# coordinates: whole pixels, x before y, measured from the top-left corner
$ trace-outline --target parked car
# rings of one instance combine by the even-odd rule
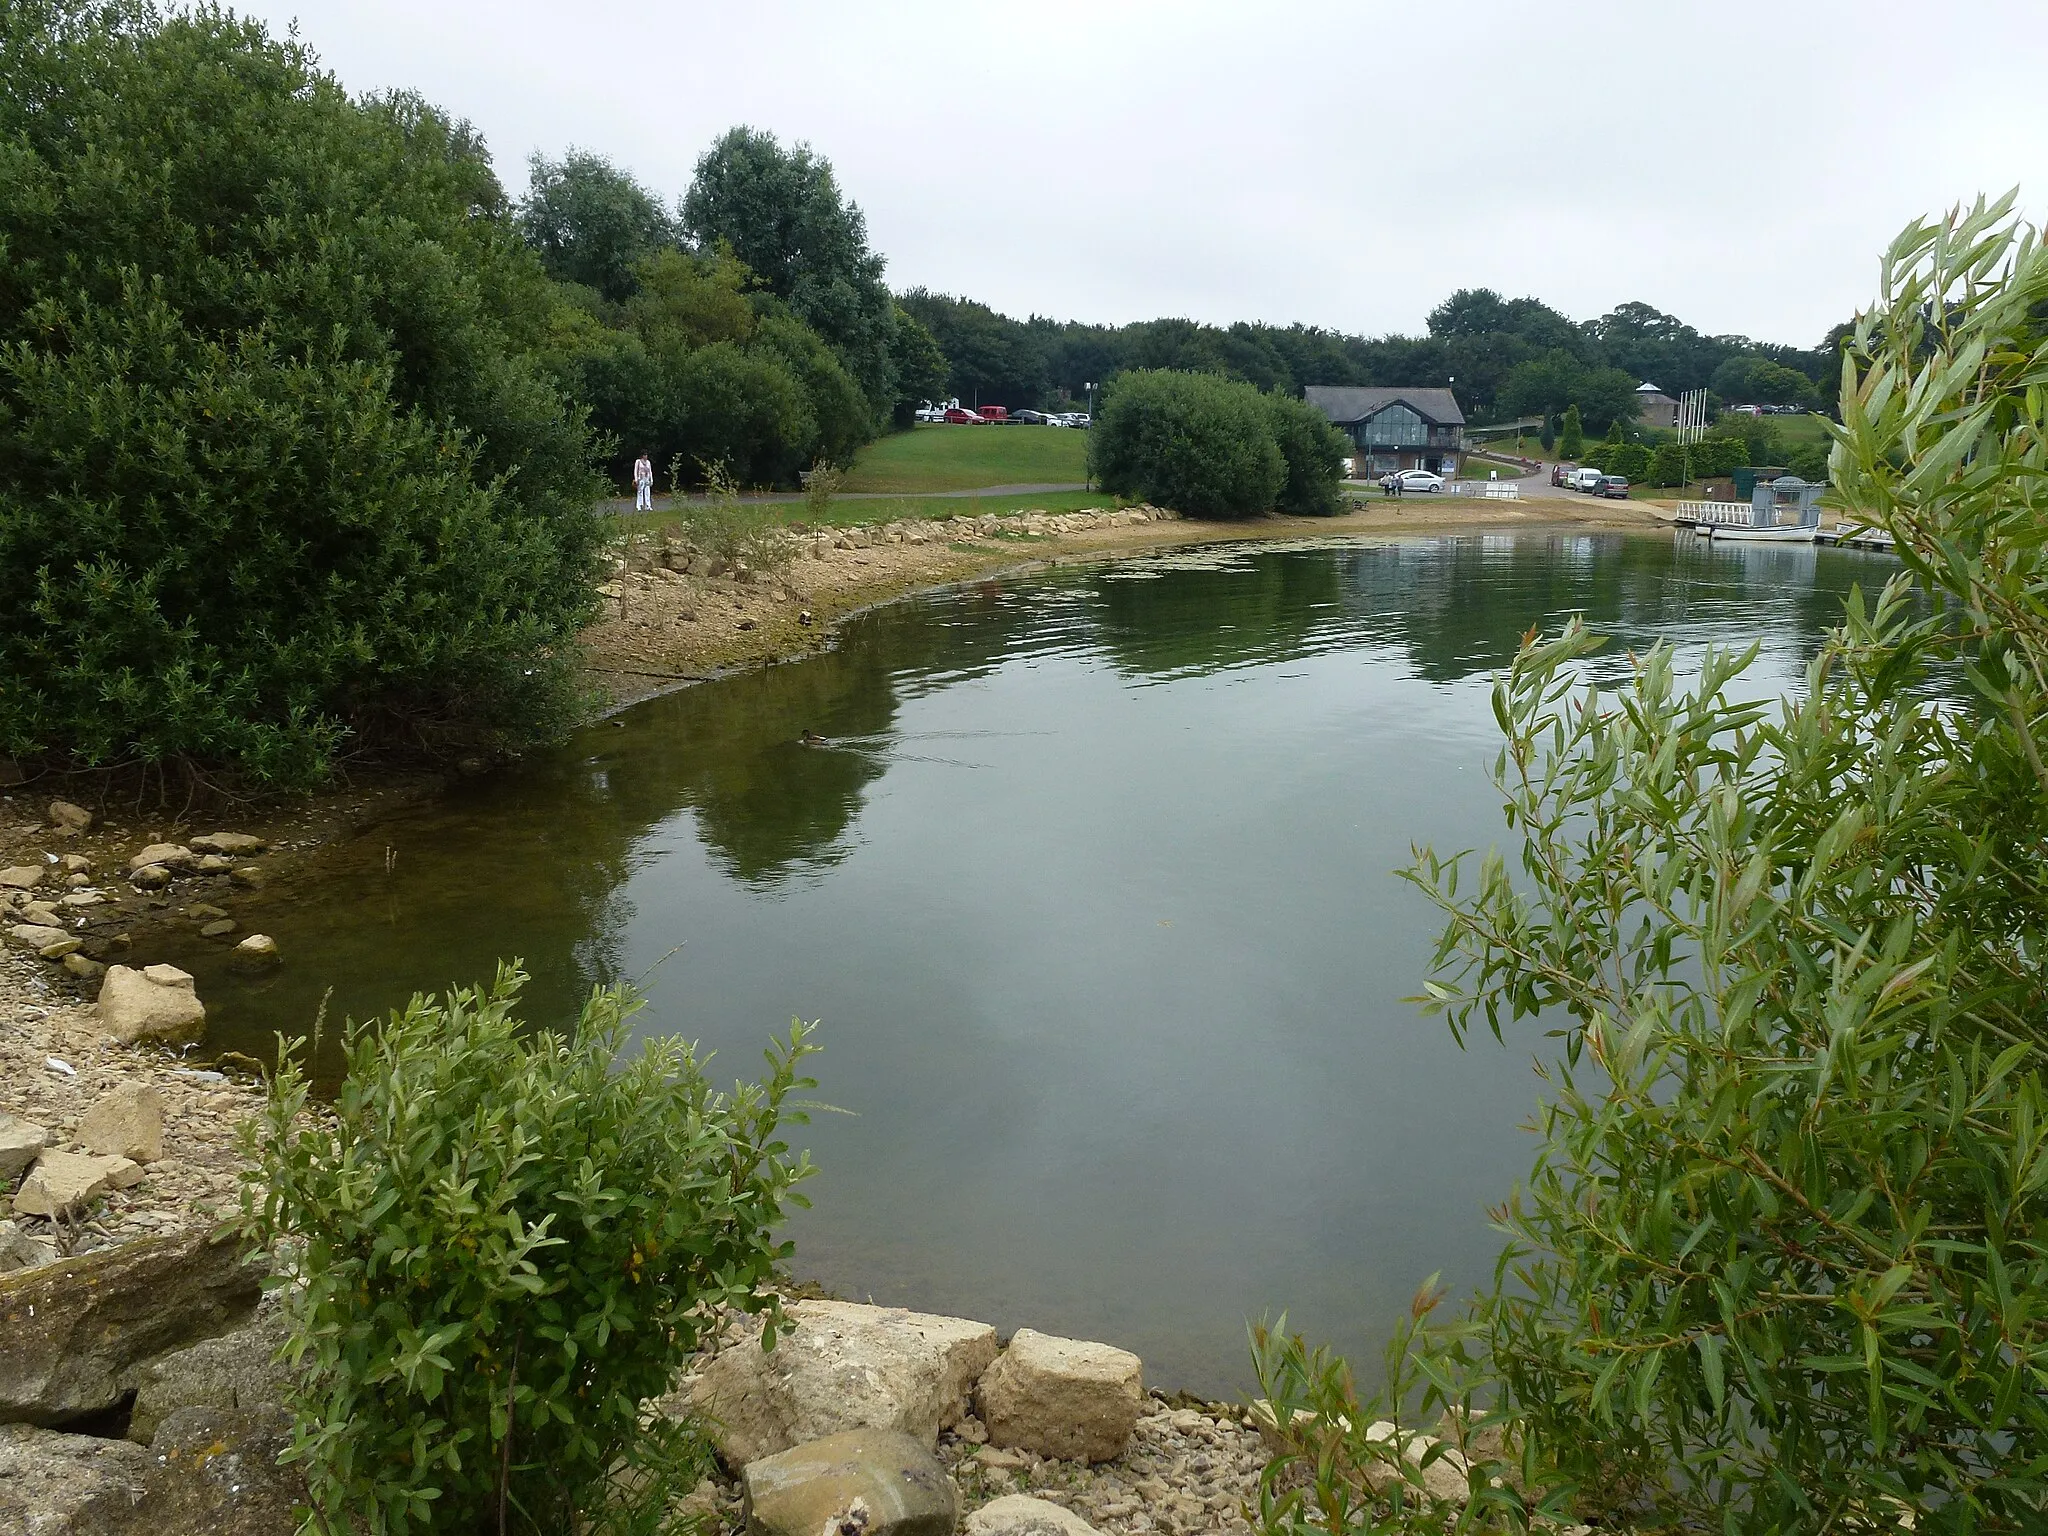
[[[914,419],[920,423],[943,423],[946,419],[946,408],[928,405],[917,409],[914,413]]]
[[[1598,469],[1582,467],[1573,471],[1566,483],[1578,491],[1590,493],[1597,492],[1600,484],[1606,477],[1604,473]]]
[[[1092,419],[1088,412],[1066,412],[1064,424],[1068,427],[1083,430],[1089,429],[1092,424]]]
[[[1052,418],[1045,413],[1026,408],[1010,414],[1009,421],[1024,424],[1048,424]]]
[[[1569,482],[1569,478],[1576,470],[1576,466],[1566,463],[1559,463],[1553,466],[1550,483],[1556,487],[1566,486]]]
[[[1443,491],[1445,483],[1443,477],[1417,468],[1393,473],[1381,478],[1379,484],[1384,488],[1400,490],[1404,492],[1438,493]]]
[[[1006,422],[1009,418],[1009,413],[1006,408],[999,405],[988,405],[979,408],[979,413],[983,420],[992,423],[1000,424]]]
[[[953,424],[987,424],[987,418],[961,407],[953,407],[943,412],[943,421]]]
[[[1629,482],[1623,477],[1615,475],[1608,475],[1603,477],[1596,491],[1597,496],[1609,499],[1627,499],[1630,489]]]

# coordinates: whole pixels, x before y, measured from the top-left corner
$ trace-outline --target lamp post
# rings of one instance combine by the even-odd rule
[[[1087,393],[1088,410],[1087,408],[1088,428],[1092,435],[1093,396],[1096,386],[1095,381],[1085,381],[1084,386]],[[1092,492],[1092,465],[1084,448],[1084,483],[1088,492]],[[1092,436],[1089,440],[1092,444]]]
[[[1455,375],[1449,375],[1447,387],[1453,395],[1455,405]],[[1457,467],[1456,455],[1454,453],[1453,458],[1453,470],[1455,471]]]

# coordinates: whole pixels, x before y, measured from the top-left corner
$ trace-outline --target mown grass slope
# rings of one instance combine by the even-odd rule
[[[1085,479],[1087,432],[1034,425],[921,425],[909,431],[887,435],[861,451],[841,488],[847,491],[915,494],[1021,484],[1080,484]]]

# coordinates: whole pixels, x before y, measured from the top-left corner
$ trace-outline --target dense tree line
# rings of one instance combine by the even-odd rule
[[[534,158],[518,224],[546,269],[560,284],[568,317],[551,339],[547,362],[566,391],[589,406],[616,481],[640,452],[694,482],[706,466],[721,462],[744,484],[790,484],[812,462],[844,463],[880,430],[941,389],[943,362],[926,330],[896,304],[882,280],[883,260],[869,249],[860,208],[843,199],[829,164],[802,144],[786,149],[769,134],[741,126],[728,132],[699,160],[693,182],[672,211],[629,173],[588,152]]]
[[[1708,336],[1644,303],[1627,303],[1593,321],[1575,322],[1534,298],[1505,299],[1489,289],[1459,290],[1430,313],[1425,336],[1362,337],[1304,325],[1281,327],[1243,322],[1225,328],[1182,319],[1162,319],[1115,327],[1002,316],[985,305],[919,288],[900,295],[900,305],[929,329],[949,363],[947,392],[970,402],[1037,405],[1059,396],[1081,397],[1087,385],[1132,368],[1212,372],[1269,390],[1297,394],[1307,385],[1451,385],[1474,421],[1557,415],[1576,404],[1587,428],[1603,432],[1617,419],[1633,421],[1636,387],[1647,379],[1670,393],[1706,387],[1728,400],[1809,405],[1820,397],[1836,366],[1832,341],[1810,350],[1760,343],[1741,336]]]

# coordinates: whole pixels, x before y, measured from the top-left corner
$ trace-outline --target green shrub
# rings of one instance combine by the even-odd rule
[[[1288,479],[1288,463],[1274,438],[1273,413],[1267,399],[1251,386],[1210,374],[1142,370],[1124,373],[1112,382],[1094,419],[1089,446],[1090,471],[1106,490],[1198,517],[1237,518],[1270,512]]]
[[[769,503],[743,499],[740,486],[723,464],[706,464],[698,468],[704,494],[694,498],[685,497],[685,473],[679,459],[671,464],[671,479],[675,489],[675,521],[690,546],[705,553],[718,565],[774,574],[785,570],[794,557],[795,544]],[[828,475],[823,492],[824,505],[827,510],[834,485]]]
[[[535,360],[559,292],[512,229],[482,146],[469,132],[407,97],[355,104],[292,43],[210,8],[166,17],[144,7],[24,0],[0,19],[0,587],[0,752],[72,765],[224,763],[253,780],[296,786],[320,779],[337,753],[404,742],[452,751],[519,743],[553,728],[574,705],[563,646],[590,611],[598,545],[589,436]]]
[[[779,1140],[779,1125],[804,1118],[792,1101],[810,1045],[803,1025],[770,1052],[766,1081],[714,1092],[690,1045],[658,1037],[625,1057],[634,1003],[622,988],[596,991],[572,1034],[526,1030],[514,1016],[523,975],[502,967],[493,986],[414,1000],[381,1024],[349,1027],[346,1080],[330,1114],[312,1114],[300,1063],[284,1052],[264,1113],[245,1130],[244,1232],[260,1244],[296,1244],[303,1288],[284,1292],[293,1352],[306,1369],[292,1402],[298,1423],[291,1455],[305,1466],[318,1532],[566,1532],[573,1517],[604,1515],[606,1473],[620,1460],[645,1459],[640,1403],[667,1391],[715,1306],[772,1311],[758,1291],[785,1254],[771,1233],[810,1165]]]
[[[1726,475],[1749,462],[1747,442],[1740,437],[1714,433],[1704,437],[1690,448],[1690,456],[1695,478]]]
[[[1646,483],[1658,487],[1680,487],[1686,483],[1686,473],[1689,466],[1686,450],[1676,443],[1660,446],[1651,456],[1645,479]]]
[[[1595,469],[1603,473],[1612,472],[1612,464],[1619,445],[1602,442],[1589,448],[1580,456],[1579,461],[1581,466]]]
[[[1825,443],[1806,444],[1794,449],[1788,456],[1787,466],[1793,474],[1811,482],[1822,482],[1828,480],[1830,444]]]
[[[1532,1025],[1554,1039],[1534,1170],[1499,1218],[1510,1237],[1493,1285],[1460,1328],[1416,1339],[1412,1368],[1442,1400],[1467,1396],[1473,1371],[1532,1469],[1575,1489],[1578,1510],[1641,1531],[2017,1533],[2048,1529],[2048,956],[2048,552],[2048,248],[2010,228],[2010,199],[1904,233],[1884,261],[1884,294],[1847,349],[1836,493],[1849,514],[1891,532],[1906,569],[1873,600],[1858,592],[1790,698],[1768,705],[1749,651],[1706,655],[1688,682],[1668,647],[1634,658],[1616,683],[1581,623],[1527,641],[1493,699],[1507,741],[1495,774],[1520,849],[1480,860],[1422,853],[1410,876],[1448,915],[1426,1001],[1460,1037]]]
[[[1638,443],[1623,443],[1611,455],[1610,472],[1628,479],[1632,483],[1642,483],[1649,472],[1652,456],[1650,448]]]
[[[1280,512],[1296,516],[1333,516],[1342,509],[1340,490],[1344,462],[1354,450],[1348,438],[1315,407],[1298,397],[1275,393],[1264,397],[1271,415],[1272,431],[1285,466],[1285,479],[1274,503]]]

